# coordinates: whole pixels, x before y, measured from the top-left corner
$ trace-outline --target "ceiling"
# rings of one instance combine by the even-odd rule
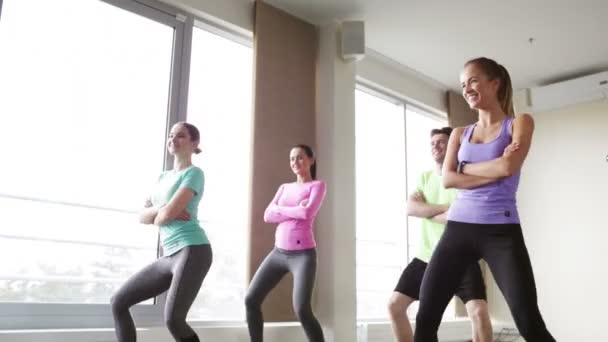
[[[366,46],[453,89],[459,89],[458,76],[464,62],[478,56],[490,57],[505,65],[510,72],[515,89],[547,84],[608,69],[608,0],[514,0],[510,1],[486,0],[441,1],[437,0],[264,0],[272,5],[316,24],[325,24],[334,20],[364,20],[366,33]]]

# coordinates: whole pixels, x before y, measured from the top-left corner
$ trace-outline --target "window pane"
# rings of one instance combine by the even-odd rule
[[[0,275],[0,301],[9,302],[108,303],[112,294],[124,280],[156,256],[156,235],[153,229],[132,224],[137,220],[134,214],[86,208],[26,200],[19,200],[0,198],[0,206],[3,210],[3,229],[0,235],[0,260],[12,260],[16,262],[4,263]],[[75,221],[66,223],[66,217]]]
[[[3,217],[0,232],[0,252],[5,260],[16,261],[0,273],[0,301],[94,303],[108,303],[111,294],[126,277],[156,258],[157,234],[155,229],[138,225],[134,211],[142,206],[149,190],[162,169],[174,29],[97,0],[6,0],[3,5],[0,38],[2,49],[0,68],[0,117],[0,142],[4,160],[10,162],[0,179],[0,194]]]
[[[199,217],[213,247],[213,264],[189,315],[189,319],[208,320],[244,320],[244,296],[246,281],[246,244],[249,194],[252,85],[252,49],[201,29],[195,28],[193,35],[192,55],[188,110],[188,119],[201,130],[201,154],[193,161],[204,169],[206,177],[205,192],[200,205]]]
[[[394,104],[364,92],[356,90],[356,176],[357,268],[357,318],[386,318],[386,301],[398,279],[400,269],[406,262],[407,243],[406,238],[406,213],[405,130],[403,106]]]

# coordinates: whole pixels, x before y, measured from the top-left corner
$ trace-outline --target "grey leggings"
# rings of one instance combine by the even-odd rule
[[[294,310],[305,331],[310,342],[324,342],[322,328],[312,312],[311,300],[315,279],[317,262],[315,249],[310,249],[298,251],[288,251],[275,248],[266,258],[260,266],[252,280],[245,299],[247,315],[247,320],[251,342],[263,342],[263,318],[261,307],[263,301],[269,292],[275,287],[285,274],[292,272],[294,280],[293,301]]]
[[[164,316],[168,329],[177,342],[195,342],[199,341],[194,331],[186,322],[186,315],[196,297],[204,279],[212,263],[212,250],[209,244],[187,246],[176,253],[159,259],[132,276],[128,280],[114,295],[111,303],[118,342],[136,342],[136,332],[133,320],[129,312],[129,307],[167,291]]]

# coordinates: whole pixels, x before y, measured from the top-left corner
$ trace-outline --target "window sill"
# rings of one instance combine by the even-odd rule
[[[23,342],[116,342],[114,330],[110,328],[104,329],[42,329],[0,330],[0,341]],[[190,321],[192,325],[200,336],[201,340],[231,342],[240,342],[248,340],[248,332],[245,322],[231,321],[222,322],[218,321]],[[386,320],[362,320],[357,323],[357,342],[393,342],[393,337],[390,322]],[[307,341],[299,322],[287,322],[283,323],[265,323],[265,334],[267,342],[276,342],[288,340],[292,342],[303,342]],[[439,329],[439,339],[443,342],[461,342],[471,340],[471,324],[468,318],[444,320]],[[140,340],[148,342],[165,342],[172,339],[165,327],[150,327],[148,328],[138,328],[138,336]],[[494,326],[495,331],[511,327],[499,324]],[[411,326],[415,326],[414,321]]]
[[[358,336],[359,336],[358,341],[361,342],[376,341],[389,342],[393,341],[393,335],[390,322],[386,320],[362,320],[357,322]],[[471,321],[467,318],[443,320],[438,332],[439,340],[443,342],[459,342],[466,341],[471,339]],[[415,321],[411,321],[412,328],[415,329]]]
[[[75,329],[5,330],[0,330],[0,341],[23,342],[116,342],[114,329],[107,328],[103,329]],[[248,340],[248,332],[245,322],[222,322],[192,321],[191,324],[199,335],[201,340],[210,341],[237,342]],[[295,342],[307,342],[303,331],[298,322],[288,322],[286,323],[271,323],[265,325],[265,336],[269,342],[275,342],[288,340]],[[137,328],[138,340],[149,342],[165,342],[172,339],[169,333],[165,327]]]

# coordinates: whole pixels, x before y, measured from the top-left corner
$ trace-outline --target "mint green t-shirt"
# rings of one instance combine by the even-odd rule
[[[456,189],[444,189],[441,175],[434,171],[429,171],[422,174],[418,181],[417,190],[423,194],[428,204],[451,204],[454,200],[457,193]],[[420,250],[418,258],[423,261],[427,262],[429,261],[436,246],[443,233],[445,228],[445,224],[435,223],[428,219],[422,219],[422,238]]]
[[[181,171],[165,171],[161,175],[151,199],[154,206],[166,205],[180,188],[187,188],[193,191],[194,195],[187,205],[185,209],[190,215],[190,221],[174,220],[165,225],[160,226],[160,236],[165,256],[174,254],[183,248],[192,245],[208,244],[209,242],[205,233],[199,223],[197,215],[198,211],[198,206],[202,197],[204,186],[204,174],[202,170],[195,166],[191,166],[186,169]]]

